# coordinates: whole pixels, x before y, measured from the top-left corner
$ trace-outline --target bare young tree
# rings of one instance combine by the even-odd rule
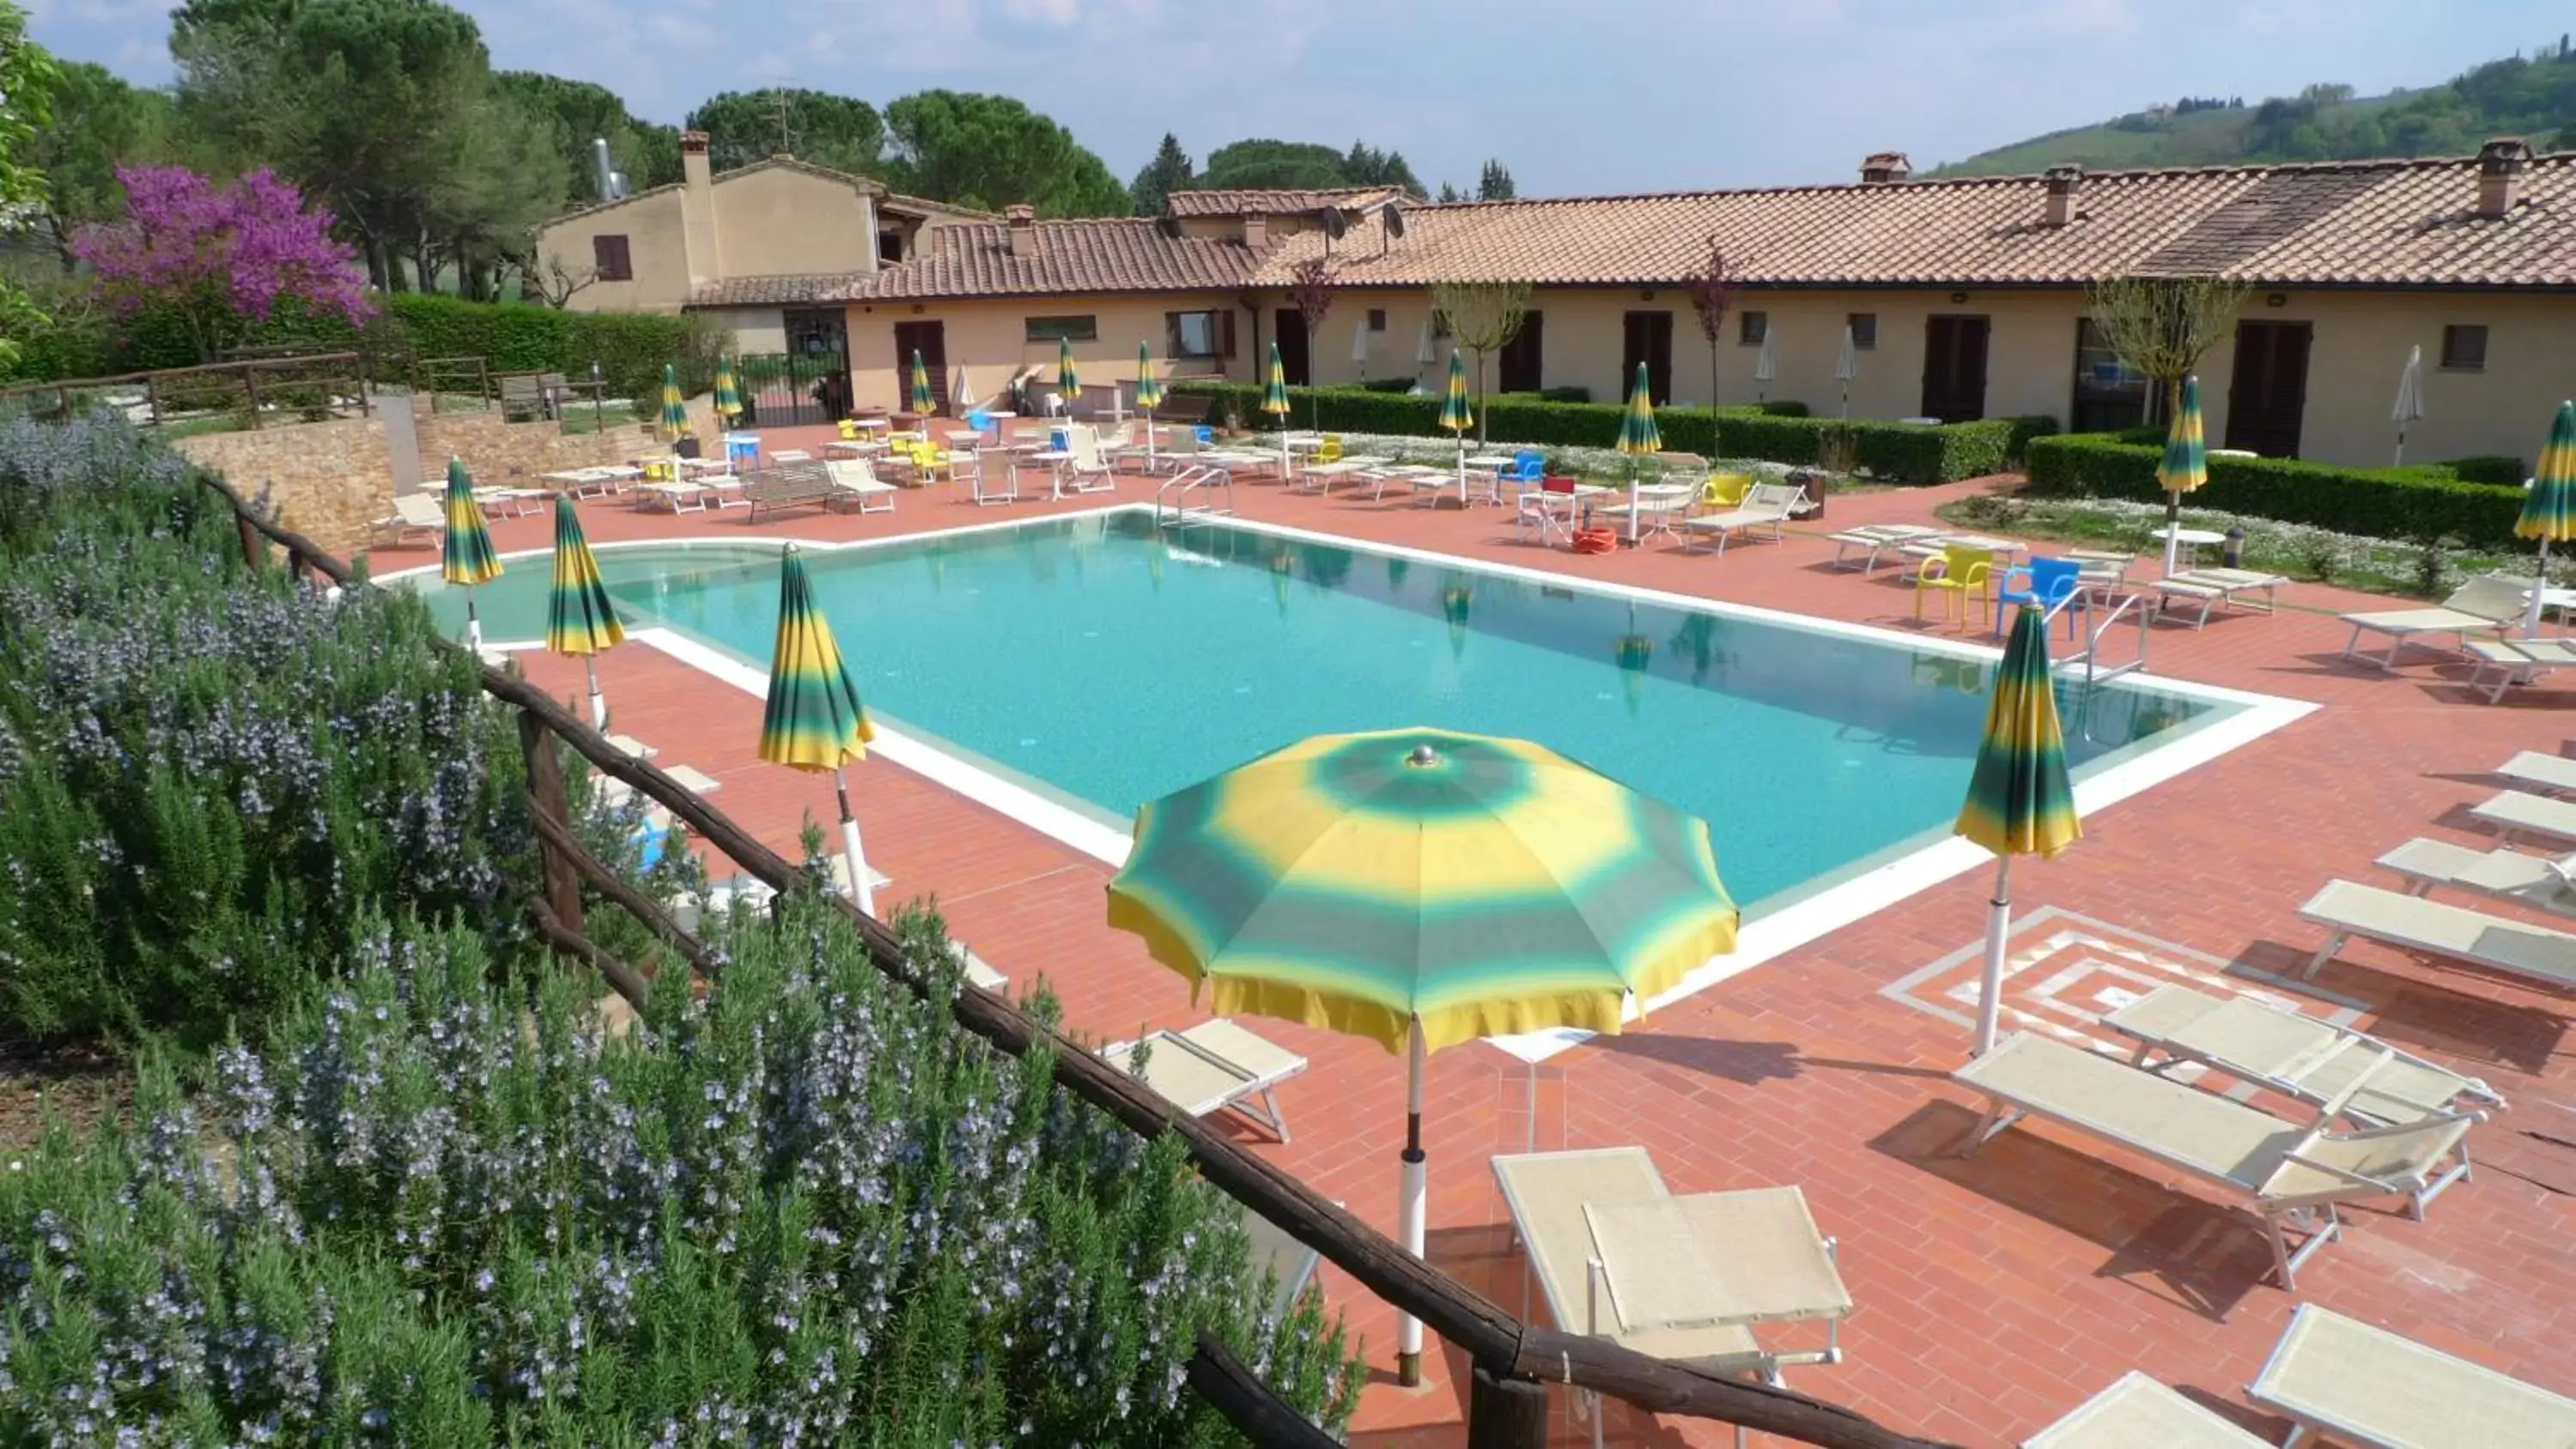
[[[1713,411],[1718,402],[1719,353],[1726,317],[1734,301],[1735,287],[1726,257],[1713,232],[1707,239],[1709,251],[1706,261],[1689,279],[1688,289],[1700,328],[1709,346],[1711,358],[1711,382],[1710,405]]]
[[[1312,370],[1316,344],[1322,325],[1337,298],[1338,284],[1329,258],[1307,258],[1292,267],[1289,291],[1292,302],[1300,316],[1305,332],[1310,384],[1314,381]],[[1313,400],[1310,423],[1320,419],[1319,396]]]
[[[2250,291],[2248,284],[2211,277],[2154,278],[2111,276],[2099,279],[2087,289],[2087,314],[2124,367],[2151,382],[2149,421],[2170,417],[2179,406],[2182,381],[2196,370],[2202,358],[2233,331],[2235,321]]]
[[[1485,363],[1487,355],[1506,346],[1519,331],[1528,313],[1532,289],[1524,282],[1457,282],[1436,284],[1433,289],[1433,305],[1453,339],[1475,356],[1477,426],[1480,444],[1486,440]]]
[[[541,264],[526,266],[521,277],[523,290],[549,307],[563,309],[573,296],[600,280],[596,269],[590,267],[572,268],[558,256],[546,256]]]

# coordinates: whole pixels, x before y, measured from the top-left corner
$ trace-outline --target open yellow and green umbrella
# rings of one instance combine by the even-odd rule
[[[1735,942],[1738,914],[1720,879],[1706,823],[1534,744],[1421,727],[1310,738],[1140,808],[1130,858],[1108,887],[1108,923],[1141,936],[1153,956],[1194,982],[1212,984],[1215,1012],[1272,1015],[1409,1049],[1408,1127],[1403,1170],[1404,1243],[1420,1254],[1425,1163],[1421,1147],[1422,1066],[1428,1050],[1484,1036],[1562,1027],[1617,1033],[1628,999],[1654,996]],[[1419,1372],[1419,1324],[1400,1325],[1400,1364]]]
[[[759,747],[760,759],[811,772],[833,772],[853,896],[862,911],[873,915],[872,881],[850,804],[846,775],[846,763],[863,757],[874,732],[828,623],[815,603],[805,567],[795,544],[788,544],[782,560],[779,618]]]
[[[2538,637],[2547,580],[2547,563],[2551,544],[2576,541],[2576,401],[2565,401],[2558,410],[2515,527],[2515,535],[2539,541],[2538,569],[2527,609],[2526,637]]]
[[[460,458],[450,457],[443,508],[445,526],[442,534],[441,578],[447,584],[465,589],[469,644],[479,651],[483,640],[472,589],[500,576],[504,569],[494,549],[480,507],[474,495],[471,476]]]
[[[2207,482],[2207,461],[2197,376],[2184,379],[2164,450],[2156,472],[2157,481],[2168,497],[2165,532],[2164,571],[2169,576],[2175,572],[2178,553],[2181,499]]]
[[[622,641],[626,632],[613,606],[581,526],[573,497],[565,492],[556,495],[552,587],[549,595],[546,646],[552,652],[584,659],[593,727],[605,729],[606,712],[596,670],[596,655]]]
[[[1980,1056],[1993,1048],[1998,1030],[2005,939],[2009,929],[2009,870],[2015,855],[2054,856],[2082,834],[2065,758],[2047,651],[2045,616],[2039,608],[2021,607],[2004,654],[1996,668],[1984,734],[1955,833],[1997,854],[1998,862],[1980,992],[1976,1050]]]
[[[731,358],[720,360],[714,383],[714,407],[721,421],[728,425],[744,411],[739,388]]]
[[[659,428],[665,442],[675,444],[690,431],[683,397],[674,365],[666,364],[662,389]]]
[[[910,409],[923,420],[923,436],[928,437],[928,420],[935,411],[935,399],[928,370],[922,353],[916,349],[913,353],[909,371],[908,401]]]
[[[1452,431],[1457,445],[1457,471],[1462,506],[1467,498],[1464,432],[1474,426],[1474,416],[1469,399],[1466,369],[1460,352],[1453,348],[1449,364],[1442,405],[1437,419],[1438,425]]]
[[[1281,430],[1282,479],[1290,475],[1291,458],[1287,433],[1287,418],[1291,408],[1285,377],[1283,357],[1278,343],[1274,339],[1269,348],[1265,383],[1260,409],[1275,418]]]
[[[1637,544],[1640,512],[1639,484],[1634,459],[1661,451],[1662,443],[1654,414],[1647,364],[1641,359],[1636,367],[1634,384],[1623,413],[1616,445],[1618,451],[1629,459],[1628,544]]]
[[[1138,410],[1145,415],[1145,437],[1148,472],[1154,471],[1156,437],[1152,415],[1165,399],[1165,388],[1155,370],[1147,344],[1139,341],[1138,372],[1135,397]]]

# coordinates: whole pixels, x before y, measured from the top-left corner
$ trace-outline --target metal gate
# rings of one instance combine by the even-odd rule
[[[746,409],[738,425],[749,428],[800,426],[836,422],[850,414],[851,386],[846,355],[840,351],[818,351],[747,355],[739,358],[737,380]]]

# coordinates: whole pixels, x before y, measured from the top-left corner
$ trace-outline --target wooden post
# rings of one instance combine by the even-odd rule
[[[1479,1362],[1474,1368],[1468,1416],[1468,1449],[1543,1449],[1548,1437],[1548,1395],[1544,1386],[1531,1380],[1498,1375]]]
[[[255,572],[266,562],[266,544],[263,537],[248,517],[237,512],[236,517],[237,530],[245,564]]]
[[[149,374],[145,377],[147,398],[147,415],[152,425],[157,427],[162,421],[157,395],[157,379]]]
[[[244,366],[242,374],[247,394],[251,428],[254,432],[263,427],[260,415],[260,403],[256,380],[256,364]]]
[[[572,836],[568,800],[551,732],[534,715],[522,709],[517,720],[526,763],[530,810],[560,829],[563,836]],[[574,935],[583,932],[579,869],[540,831],[547,901],[555,917]]]

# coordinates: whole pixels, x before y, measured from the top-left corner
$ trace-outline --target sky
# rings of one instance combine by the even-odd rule
[[[497,67],[545,70],[610,86],[643,118],[674,122],[711,93],[788,83],[884,101],[929,87],[1005,93],[1058,120],[1123,178],[1136,174],[1167,130],[1195,157],[1247,136],[1400,150],[1426,185],[1471,188],[1486,158],[1502,159],[1524,197],[1853,180],[1866,153],[1901,150],[1921,169],[2055,129],[2084,125],[2184,95],[2274,96],[2328,80],[2366,93],[2430,84],[2569,28],[2566,6],[2525,0],[2023,0],[1209,0],[450,0],[479,21]],[[38,41],[68,58],[98,61],[140,83],[168,82],[167,0],[25,0]]]

